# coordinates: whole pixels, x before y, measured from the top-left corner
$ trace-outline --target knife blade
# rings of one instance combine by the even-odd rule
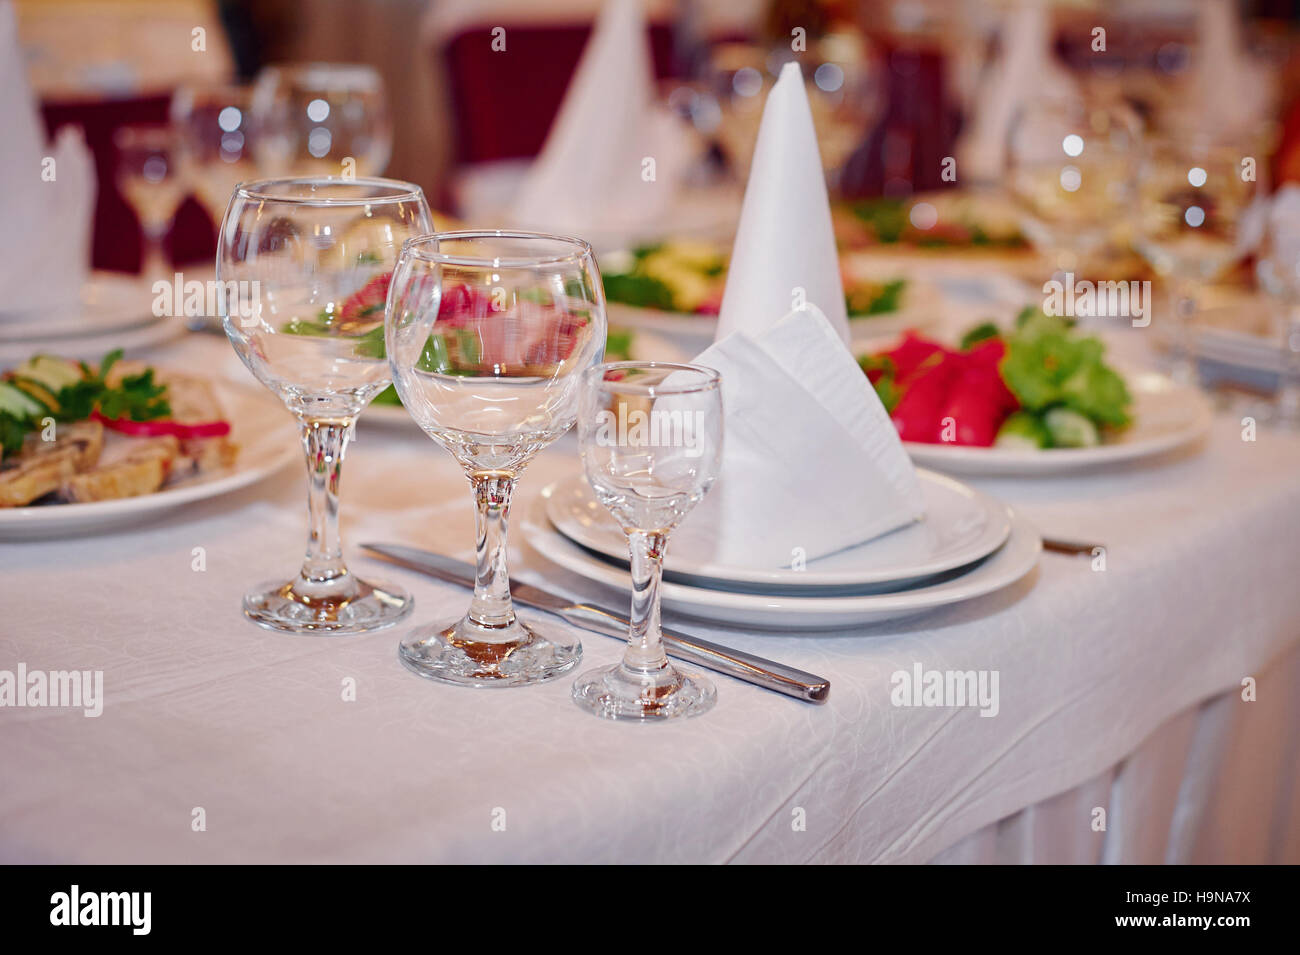
[[[666,652],[671,656],[779,693],[816,704],[826,703],[830,689],[829,680],[758,656],[663,627],[662,639]],[[511,580],[511,596],[517,602],[556,614],[575,626],[622,640],[627,640],[629,619],[614,612],[589,603],[576,602],[527,583]],[[363,548],[397,565],[472,589],[475,581],[475,568],[469,563],[432,552],[402,545],[362,544]]]

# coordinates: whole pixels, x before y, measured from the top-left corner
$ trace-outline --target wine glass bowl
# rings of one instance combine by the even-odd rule
[[[388,179],[318,179],[261,180],[241,185],[231,198],[220,230],[217,263],[222,325],[237,354],[257,379],[280,398],[299,421],[309,474],[309,537],[307,554],[297,578],[260,587],[244,597],[244,613],[262,626],[286,632],[357,633],[390,625],[408,614],[412,599],[396,585],[362,581],[350,573],[343,560],[338,530],[338,494],[342,463],[357,416],[390,379],[383,343],[383,318],[388,286],[403,240],[431,229],[430,212],[420,187]]]
[[[581,645],[571,634],[540,630],[516,618],[510,599],[505,536],[513,484],[532,458],[571,427],[576,419],[581,373],[600,360],[607,332],[602,284],[590,247],[581,240],[529,232],[443,232],[411,240],[403,249],[388,302],[386,346],[397,394],[420,428],[450,452],[470,480],[477,506],[476,587],[469,611],[463,617],[418,628],[398,648],[404,665],[427,678],[469,686],[512,686],[549,680],[572,668],[581,656]]]
[[[679,671],[669,662],[663,648],[660,630],[659,590],[668,535],[710,489],[720,468],[723,434],[721,383],[719,372],[702,366],[653,362],[618,362],[599,365],[585,374],[579,421],[579,438],[585,473],[598,500],[608,509],[628,536],[631,561],[632,597],[628,645],[621,663],[588,671],[577,678],[571,694],[577,705],[598,716],[619,720],[652,721],[698,715],[713,707],[717,693],[709,680]]]

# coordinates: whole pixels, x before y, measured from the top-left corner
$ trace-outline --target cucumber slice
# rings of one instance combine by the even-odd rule
[[[81,380],[83,376],[79,366],[72,362],[54,356],[37,354],[13,370],[15,377],[26,378],[39,384],[52,393],[57,395],[60,390]]]
[[[1097,446],[1100,442],[1099,432],[1093,421],[1078,412],[1062,407],[1050,409],[1044,416],[1044,422],[1055,446],[1076,448]]]
[[[0,383],[0,411],[5,412],[18,419],[23,420],[43,413],[44,409],[40,404],[20,389],[8,382]]]
[[[999,430],[995,442],[995,446],[1016,450],[1035,450],[1051,447],[1051,435],[1040,417],[1033,413],[1025,411],[1019,411],[1008,417]]]

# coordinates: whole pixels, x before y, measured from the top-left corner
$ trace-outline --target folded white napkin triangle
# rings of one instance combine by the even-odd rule
[[[724,421],[723,461],[717,483],[674,536],[673,550],[691,558],[756,569],[788,567],[857,545],[923,517],[923,500],[915,470],[871,384],[823,312],[807,304],[754,335],[737,331],[706,349],[693,361],[721,371]]]
[[[785,65],[765,104],[733,248],[715,341],[743,328],[753,334],[776,323],[793,308],[807,302],[822,311],[843,341],[849,341],[847,314],[825,181],[808,99],[799,64]]]
[[[690,156],[689,136],[677,119],[655,103],[655,78],[644,13],[640,0],[610,0],[603,6],[541,153],[528,171],[509,215],[518,225],[591,237],[632,233],[662,217],[669,208]]]
[[[93,159],[79,130],[63,129],[54,144],[47,145],[36,103],[27,83],[12,3],[0,0],[0,129],[0,180],[6,184],[0,191],[0,221],[5,227],[0,236],[0,313],[22,313],[38,308],[76,304],[88,269],[96,183]]]

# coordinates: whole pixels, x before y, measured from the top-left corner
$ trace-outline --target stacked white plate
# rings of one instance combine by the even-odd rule
[[[757,569],[723,565],[709,559],[706,539],[691,533],[689,517],[670,539],[661,596],[665,609],[695,618],[762,629],[831,629],[914,616],[938,607],[979,597],[1011,585],[1034,569],[1042,549],[1037,529],[1000,502],[955,480],[933,472],[919,470],[927,512],[924,520],[853,548],[809,562],[802,568]],[[523,519],[523,534],[533,549],[556,565],[588,579],[625,592],[629,590],[627,540],[580,473],[546,487]]]
[[[157,345],[185,331],[184,318],[154,314],[151,284],[136,277],[97,271],[91,275],[82,288],[79,302],[66,308],[23,312],[5,311],[0,303],[0,365],[16,364],[37,353],[50,353],[73,359],[92,361],[117,348],[129,351]]]

